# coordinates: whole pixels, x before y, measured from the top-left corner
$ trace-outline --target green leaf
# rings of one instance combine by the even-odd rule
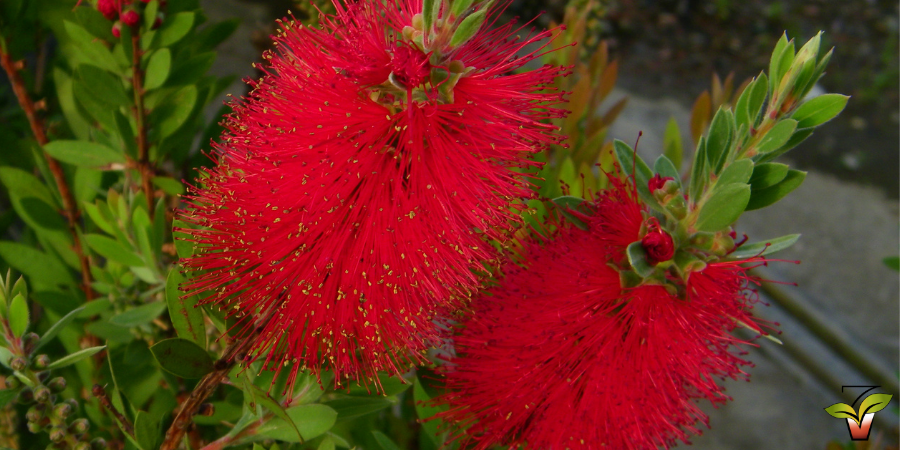
[[[172,178],[166,177],[153,177],[152,180],[153,184],[166,193],[171,195],[176,196],[184,194],[185,190],[182,183]]]
[[[158,43],[158,47],[168,47],[185,37],[190,31],[193,25],[195,18],[195,13],[191,12],[180,12],[166,19],[159,30],[157,30],[154,40],[154,44]]]
[[[654,170],[660,175],[664,177],[670,177],[680,185],[680,175],[673,162],[663,154],[664,155],[660,155],[654,163]]]
[[[400,448],[386,435],[380,431],[376,430],[372,430],[372,434],[375,440],[381,448],[383,450],[400,450]]]
[[[0,257],[12,267],[30,277],[30,281],[38,281],[53,286],[60,284],[72,286],[77,284],[69,271],[59,260],[32,247],[22,244],[0,240]]]
[[[16,398],[18,394],[18,390],[9,389],[0,390],[0,408],[3,408]]]
[[[838,115],[845,107],[848,101],[849,96],[838,94],[823,94],[801,104],[792,115],[791,118],[797,121],[797,128],[807,128],[817,126],[829,121]]]
[[[182,378],[200,378],[214,370],[214,362],[207,352],[192,341],[179,338],[161,340],[150,348],[154,356],[164,370]]]
[[[97,234],[85,234],[84,239],[92,249],[105,258],[127,266],[143,267],[145,263],[139,255],[115,240],[105,236]]]
[[[664,150],[663,155],[667,157],[672,163],[676,169],[680,169],[683,157],[683,147],[679,127],[673,116],[668,122],[665,130],[663,139],[664,143],[663,146]]]
[[[112,164],[126,164],[126,159],[123,154],[104,145],[93,142],[77,140],[59,140],[48,143],[44,147],[45,151],[59,161],[82,167],[96,168],[108,166]]]
[[[882,260],[883,264],[889,268],[896,271],[900,271],[900,257],[896,256],[891,257],[887,257]]]
[[[392,406],[397,403],[386,398],[349,396],[346,396],[324,403],[336,411],[340,420],[345,420],[371,414]]]
[[[293,432],[292,437],[295,442],[299,442],[302,438],[299,430],[294,422],[287,413],[287,411],[279,402],[272,398],[269,394],[258,387],[248,382],[244,384],[244,394],[246,399],[253,403],[257,403],[272,413],[278,418],[284,421],[285,424],[289,425]],[[250,408],[255,409],[251,403]]]
[[[763,163],[754,166],[752,175],[749,181],[752,190],[756,191],[770,187],[782,181],[787,175],[789,168],[787,165],[778,163]]]
[[[432,420],[426,420],[447,409],[447,406],[436,406],[431,403],[432,395],[422,382],[417,375],[414,381],[413,394],[417,416],[422,426],[423,433],[439,448],[444,443],[444,439],[438,436],[438,432],[439,428],[444,421],[440,419]]]
[[[851,406],[844,403],[836,403],[824,409],[827,413],[836,418],[850,418],[859,423],[859,418],[854,410]]]
[[[196,295],[183,295],[178,287],[185,279],[176,266],[168,274],[166,285],[166,299],[168,306],[169,316],[179,338],[191,340],[202,347],[206,347],[207,339],[202,309],[197,307],[198,299]]]
[[[27,330],[30,320],[29,308],[26,300],[21,294],[17,294],[10,303],[9,312],[9,322],[10,330],[14,337],[22,337]]]
[[[159,10],[159,1],[148,1],[146,6],[142,15],[143,15],[144,27],[148,30],[152,28],[157,18],[157,14]]]
[[[196,34],[192,41],[201,51],[209,53],[215,53],[208,50],[212,50],[231,36],[241,23],[240,18],[234,18],[226,20],[206,26]]]
[[[727,256],[733,259],[744,259],[759,256],[763,256],[777,252],[788,248],[794,244],[799,238],[801,234],[792,234],[760,242],[743,245]]]
[[[76,70],[78,82],[86,87],[94,99],[102,103],[116,107],[129,105],[131,101],[124,88],[121,79],[115,77],[108,71],[89,64],[81,64]]]
[[[41,337],[35,346],[34,351],[35,352],[54,339],[59,332],[74,321],[74,319],[86,308],[82,306],[72,310],[51,326]]]
[[[629,263],[637,274],[645,278],[652,274],[653,270],[653,266],[647,261],[647,256],[641,241],[635,241],[628,245],[626,252]]]
[[[187,258],[193,255],[194,243],[187,240],[192,236],[182,231],[177,231],[183,229],[188,229],[193,228],[181,220],[175,219],[173,222],[173,238],[177,253],[180,258]]]
[[[453,0],[451,6],[451,16],[457,18],[463,15],[473,4],[474,0]]]
[[[762,137],[756,148],[759,153],[767,153],[779,149],[787,143],[797,129],[797,121],[790,119],[784,119],[779,122]]]
[[[457,48],[465,43],[475,36],[483,24],[486,18],[487,9],[483,8],[467,16],[458,26],[450,40],[450,46],[453,48]]]
[[[729,108],[720,107],[711,122],[706,142],[707,157],[713,169],[712,173],[718,174],[729,152],[734,136],[736,126],[734,116]]]
[[[211,51],[196,55],[186,61],[180,63],[176,62],[166,82],[166,86],[182,86],[195,83],[203,77],[211,67],[216,58],[216,52]]]
[[[47,369],[52,370],[59,369],[76,363],[97,353],[106,348],[106,344],[102,346],[99,346],[87,348],[68,355],[48,365]]]
[[[63,23],[67,36],[80,48],[82,54],[80,60],[84,63],[90,64],[105,70],[116,72],[119,68],[117,63],[111,52],[98,40],[84,28],[72,22],[65,20]]]
[[[315,438],[330,430],[336,421],[338,414],[332,409],[325,405],[319,404],[310,404],[291,407],[286,410],[290,420],[296,427],[305,441]],[[280,418],[275,418],[263,423],[257,430],[256,439],[272,439],[287,442],[300,442],[296,433],[290,428],[285,420]]]
[[[572,196],[563,196],[553,199],[552,201],[558,208],[560,212],[564,215],[567,220],[580,229],[584,230],[588,230],[588,226],[579,217],[572,213],[572,211],[577,211],[583,213],[587,213],[583,207],[585,200],[581,198]]]
[[[773,186],[753,192],[749,202],[747,204],[746,210],[753,210],[762,208],[770,205],[776,202],[801,185],[806,176],[806,172],[790,169],[787,174],[784,180]]]
[[[381,397],[393,396],[405,391],[412,387],[412,382],[403,378],[391,375],[385,372],[378,372],[377,376],[381,389],[374,388],[378,391],[374,394]],[[356,385],[349,388],[348,394],[354,396],[362,396],[370,398],[373,396],[373,391],[371,384],[368,386]],[[315,377],[307,376],[308,384],[311,384],[318,389],[318,382],[316,382]]]
[[[614,150],[624,175],[629,176],[634,175],[634,179],[637,191],[646,204],[659,210],[661,208],[658,203],[649,191],[648,184],[653,173],[647,165],[634,151],[628,144],[620,140],[614,140]]]
[[[689,189],[689,193],[692,198],[696,199],[700,198],[709,180],[710,164],[706,155],[706,147],[705,136],[701,136],[694,154],[693,161],[691,168]]]
[[[138,411],[134,420],[134,429],[136,440],[142,450],[156,450],[160,444],[161,424],[159,418],[144,411]]]
[[[422,15],[423,19],[423,30],[426,35],[430,35],[431,30],[433,25],[436,23],[442,1],[440,0],[423,0],[423,11]]]
[[[125,311],[109,319],[109,322],[115,325],[128,328],[134,327],[150,323],[155,319],[161,315],[166,308],[166,303],[157,301],[128,309]]]
[[[717,186],[722,186],[733,183],[746,184],[750,179],[754,169],[754,165],[752,161],[748,159],[741,159],[734,162],[726,167],[722,172],[717,181]]]
[[[165,82],[170,72],[172,60],[171,51],[167,48],[163,48],[154,52],[148,61],[145,73],[146,77],[144,81],[144,89],[148,91],[162,86]]]
[[[702,231],[716,232],[733,224],[743,212],[747,206],[751,196],[750,186],[746,184],[739,184],[735,183],[716,188],[713,194],[703,205],[697,218],[696,229]]]
[[[775,159],[801,143],[814,133],[814,128],[807,128],[803,129],[799,129],[795,131],[789,140],[780,148],[771,152],[754,156],[753,159],[757,164],[767,162]]]
[[[0,362],[4,367],[9,368],[9,362],[14,356],[10,350],[4,346],[0,346]]]
[[[188,85],[179,89],[170,95],[152,112],[150,116],[152,120],[158,122],[160,135],[164,138],[169,136],[176,132],[187,120],[191,115],[197,101],[198,91],[196,85]]]
[[[770,92],[774,92],[779,86],[793,59],[795,51],[793,43],[793,40],[788,41],[786,33],[784,33],[777,43],[770,60],[770,68],[769,72],[770,80]]]
[[[893,395],[887,394],[876,393],[868,396],[861,404],[859,408],[859,417],[861,418],[867,414],[879,412],[888,405]]]

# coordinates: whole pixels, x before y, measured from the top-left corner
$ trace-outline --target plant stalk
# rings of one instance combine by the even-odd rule
[[[144,105],[143,74],[141,67],[141,60],[142,52],[140,44],[140,36],[137,30],[132,30],[132,67],[133,71],[132,80],[135,108],[134,112],[137,130],[138,169],[141,179],[142,188],[148,204],[148,213],[152,221],[154,213],[153,192],[151,179],[154,172],[149,161],[149,146],[147,137],[146,116]]]
[[[73,249],[79,261],[82,278],[82,288],[88,301],[95,297],[91,286],[92,281],[89,261],[82,247],[78,222],[79,212],[74,196],[67,183],[63,169],[59,162],[45,152],[43,152],[49,169],[53,175],[56,185],[61,196],[67,222],[67,226],[73,238]],[[14,62],[9,54],[2,50],[7,46],[3,44],[0,48],[0,62],[8,77],[19,104],[26,116],[33,134],[38,144],[42,147],[49,142],[42,122],[36,112],[35,104],[29,96],[23,80],[19,72],[22,67],[21,63]]]

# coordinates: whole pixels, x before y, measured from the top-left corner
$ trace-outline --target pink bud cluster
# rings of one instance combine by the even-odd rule
[[[143,8],[139,6],[135,0],[97,0],[96,9],[108,20],[115,21],[111,30],[112,34],[117,38],[121,38],[121,32],[122,26],[126,26],[134,28],[139,26],[143,12]],[[161,25],[165,15],[162,11],[166,6],[166,0],[160,0],[160,12],[158,12],[153,24],[151,28],[156,29]],[[145,4],[150,2],[150,0],[139,0],[139,2]]]

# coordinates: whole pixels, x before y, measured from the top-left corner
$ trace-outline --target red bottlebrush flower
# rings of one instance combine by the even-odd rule
[[[675,251],[673,239],[670,234],[661,228],[657,220],[651,217],[648,221],[649,223],[647,232],[641,240],[642,246],[646,253],[649,262],[654,265],[660,262],[667,261],[673,258]]]
[[[655,174],[648,182],[648,188],[651,193],[655,192],[658,189],[662,189],[664,186],[666,181],[673,180],[675,179],[671,177],[664,177],[659,174]]]
[[[140,16],[138,12],[132,9],[128,9],[121,13],[121,22],[130,27],[136,26],[140,21]]]
[[[553,37],[544,31],[518,42],[513,36],[521,30],[509,25],[482,30],[458,49],[442,49],[444,61],[434,68],[469,67],[452,87],[428,78],[432,67],[414,42],[403,41],[403,28],[411,25],[422,4],[414,1],[373,1],[337,6],[337,14],[324,17],[322,28],[307,28],[288,18],[275,39],[277,51],[265,54],[264,77],[249,84],[254,88],[248,98],[236,103],[214,157],[218,166],[203,173],[181,218],[199,229],[185,229],[197,251],[182,263],[197,276],[184,287],[237,316],[273,317],[263,323],[246,323],[245,334],[259,327],[250,358],[264,357],[266,368],[289,371],[332,369],[337,379],[369,379],[378,369],[400,374],[412,363],[423,361],[422,351],[440,342],[438,318],[465,306],[480,286],[479,272],[499,255],[489,241],[506,242],[521,222],[519,199],[532,197],[527,175],[518,170],[537,166],[526,157],[561,139],[541,119],[560,116],[561,94],[548,86],[566,69],[547,66],[521,73],[512,73],[538,54],[521,55],[523,46]]]
[[[460,428],[457,438],[466,439],[473,448],[486,449],[498,444],[535,449],[664,449],[701,432],[697,424],[708,424],[708,419],[695,402],[705,399],[716,405],[728,400],[716,379],[747,377],[740,367],[747,364],[737,346],[747,343],[729,335],[739,322],[756,326],[748,311],[756,297],[749,284],[756,282],[738,262],[714,263],[691,275],[681,297],[658,284],[623,289],[617,267],[625,256],[625,247],[638,239],[643,216],[636,195],[619,185],[604,193],[593,204],[596,213],[583,219],[589,226],[589,232],[565,225],[547,242],[529,242],[524,248],[524,265],[508,264],[500,283],[474,302],[475,310],[461,325],[455,344],[455,355],[444,368],[449,393],[438,399],[451,407],[439,416]]]
[[[97,10],[108,20],[114,20],[117,18],[120,8],[116,0],[98,0],[97,5]]]

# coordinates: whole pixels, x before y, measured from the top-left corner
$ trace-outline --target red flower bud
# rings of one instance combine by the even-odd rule
[[[115,20],[118,15],[118,9],[115,0],[98,0],[97,5],[97,10],[108,20]]]
[[[641,242],[650,263],[654,265],[660,262],[669,261],[674,255],[675,251],[673,239],[667,232],[661,229],[655,219],[651,219],[647,234],[643,237]]]
[[[648,188],[651,194],[658,189],[662,189],[664,186],[666,181],[673,180],[675,179],[671,177],[663,177],[659,174],[655,174],[649,181],[648,184]]]
[[[111,31],[113,35],[117,39],[121,37],[121,30],[122,24],[120,21],[116,21],[118,22],[115,22],[111,30]]]
[[[121,19],[124,24],[130,27],[136,26],[140,21],[140,15],[134,10],[126,10],[121,15]]]

